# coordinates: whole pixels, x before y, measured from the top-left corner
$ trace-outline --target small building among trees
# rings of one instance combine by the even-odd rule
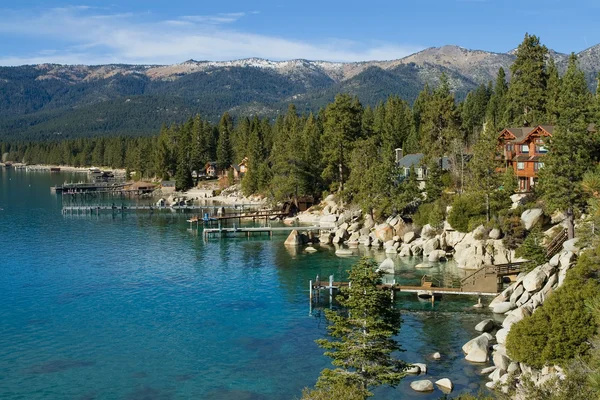
[[[420,189],[424,189],[427,178],[428,177],[430,168],[429,169],[425,162],[425,155],[421,153],[403,155],[402,149],[396,149],[396,165],[399,169],[401,178],[409,178],[411,168],[413,169],[416,175],[416,179],[419,184]],[[438,157],[433,160],[439,166],[442,171],[449,171],[450,167],[449,157]]]

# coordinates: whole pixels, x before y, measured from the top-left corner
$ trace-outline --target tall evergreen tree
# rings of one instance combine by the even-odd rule
[[[548,211],[552,212],[558,210],[566,211],[569,238],[574,238],[574,214],[577,209],[585,204],[584,192],[581,184],[584,174],[593,166],[594,150],[597,146],[597,137],[588,132],[589,108],[591,101],[591,94],[588,89],[584,74],[577,66],[577,57],[572,53],[567,70],[563,77],[558,102],[558,122],[552,137],[548,141],[548,153],[544,159],[544,165],[539,174],[539,186]]]
[[[361,136],[361,121],[362,107],[357,98],[354,98],[346,94],[340,94],[335,97],[335,101],[327,106],[324,117],[323,130],[323,158],[325,166],[323,173],[323,178],[337,183],[338,192],[341,193],[348,173],[348,161],[354,141]]]
[[[546,124],[553,125],[557,123],[559,116],[558,106],[560,93],[561,84],[558,69],[553,58],[554,57],[549,57],[547,68],[548,81],[547,84],[547,116],[545,122]]]
[[[511,83],[508,89],[506,107],[506,120],[509,125],[516,126],[532,126],[544,123],[547,115],[547,89],[548,75],[546,69],[546,59],[548,52],[547,48],[540,43],[540,39],[533,35],[526,34],[524,40],[518,47],[515,60],[511,67]]]
[[[223,115],[219,123],[219,132],[216,157],[217,167],[220,170],[225,170],[231,166],[233,159],[233,152],[231,142],[231,137],[233,129],[233,121],[230,115],[226,111]]]
[[[357,387],[366,390],[384,384],[394,386],[398,384],[404,375],[405,363],[392,357],[392,353],[403,350],[393,337],[399,332],[401,320],[399,311],[393,308],[392,299],[376,286],[381,282],[381,273],[375,272],[376,262],[367,259],[363,259],[353,266],[349,273],[350,287],[342,289],[342,294],[336,298],[344,309],[342,312],[326,310],[326,316],[330,323],[328,330],[333,340],[323,339],[317,340],[318,344],[328,351],[324,354],[333,359],[332,364],[338,368],[322,370],[316,387],[328,387],[338,384]]]

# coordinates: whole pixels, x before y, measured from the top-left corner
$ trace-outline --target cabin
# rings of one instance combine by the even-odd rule
[[[248,159],[246,156],[239,164],[232,164],[231,166],[235,180],[240,180],[243,178],[247,171]]]
[[[549,125],[539,125],[534,127],[506,128],[499,133],[499,145],[501,149],[501,156],[506,168],[512,167],[518,179],[518,187],[520,192],[530,192],[537,182],[538,172],[544,165],[543,159],[548,151],[544,143],[547,138],[551,137],[554,131],[554,127]]]
[[[422,153],[403,155],[402,149],[395,149],[396,157],[396,165],[400,170],[400,174],[402,179],[408,178],[411,168],[414,168],[416,179],[419,184],[420,189],[424,189],[426,180],[428,175],[428,169],[424,162],[425,155]],[[435,160],[439,164],[442,171],[448,171],[450,168],[449,157],[441,157]]]
[[[114,173],[110,171],[102,171],[98,173],[92,173],[92,178],[93,182],[97,183],[104,182],[114,182],[116,179]]]
[[[207,162],[204,168],[206,176],[210,178],[214,178],[218,177],[218,173],[217,162],[215,161],[209,161],[211,162]]]
[[[175,192],[176,186],[176,182],[174,181],[162,181],[161,184],[161,190],[164,194],[165,193]]]

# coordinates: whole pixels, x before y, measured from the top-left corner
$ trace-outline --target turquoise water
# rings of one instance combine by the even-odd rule
[[[321,369],[331,364],[313,341],[326,335],[325,322],[319,307],[309,314],[308,281],[317,275],[341,277],[356,258],[338,258],[333,249],[321,248],[315,255],[284,248],[284,237],[203,241],[202,236],[190,232],[182,214],[138,214],[87,216],[62,216],[60,199],[50,193],[49,187],[72,178],[65,174],[30,173],[0,170],[0,399],[299,399],[303,387],[313,385]],[[428,380],[449,377],[456,385],[455,393],[466,391],[477,392],[483,383],[476,371],[482,368],[465,362],[459,348],[476,334],[472,328],[488,314],[469,308],[477,299],[448,296],[433,306],[408,294],[395,299],[405,320],[398,338],[406,351],[399,356],[406,361],[428,363]],[[395,389],[379,388],[376,398],[437,399],[443,395],[440,391],[425,395],[412,392],[408,385],[415,377],[408,377]],[[412,267],[419,259],[403,265],[395,278],[402,282],[418,282],[422,273],[458,273],[452,265],[443,265],[419,273]],[[428,358],[434,351],[440,351],[444,358],[437,362]],[[382,253],[371,254],[381,260]]]

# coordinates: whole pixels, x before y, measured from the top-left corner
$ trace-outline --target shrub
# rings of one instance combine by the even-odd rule
[[[413,222],[418,225],[421,226],[428,224],[435,228],[441,228],[443,225],[446,216],[445,213],[446,206],[444,201],[441,198],[432,203],[425,203],[420,205],[417,211],[413,216]]]
[[[452,205],[452,209],[448,216],[448,221],[453,228],[461,232],[468,232],[470,227],[469,224],[470,220],[479,217],[483,217],[485,222],[485,205],[478,196],[471,194],[465,194],[456,197]]]
[[[597,323],[591,310],[586,306],[586,302],[594,298],[600,289],[600,285],[597,280],[600,269],[599,248],[586,252],[578,261],[576,266],[567,274],[564,285],[548,298],[543,305],[530,316],[513,325],[508,336],[506,346],[510,356],[515,361],[522,362],[537,368],[552,364],[566,365],[575,357],[585,353],[589,350],[588,340],[596,332]]]
[[[529,260],[523,267],[527,271],[532,269],[547,262],[546,251],[545,247],[542,245],[543,241],[543,235],[539,228],[534,228],[527,236],[521,245],[516,250],[515,255],[518,257],[522,257]]]

